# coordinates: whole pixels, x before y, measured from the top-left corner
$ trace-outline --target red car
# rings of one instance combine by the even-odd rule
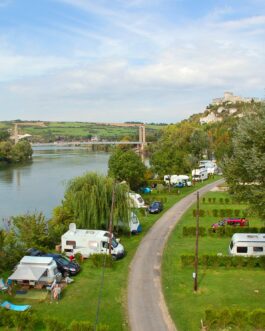
[[[233,226],[248,226],[249,224],[248,220],[247,220],[244,218],[226,218],[216,223],[212,224],[211,228],[212,227],[214,229],[224,226],[228,225]]]

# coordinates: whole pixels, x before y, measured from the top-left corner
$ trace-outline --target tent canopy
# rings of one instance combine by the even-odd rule
[[[38,281],[45,272],[48,269],[44,267],[33,267],[25,265],[23,266],[20,265],[10,277],[8,277],[8,279],[13,280],[17,280],[24,281],[22,280],[34,281]]]

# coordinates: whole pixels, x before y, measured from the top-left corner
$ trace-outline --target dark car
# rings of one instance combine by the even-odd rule
[[[148,208],[149,213],[151,213],[152,214],[161,212],[163,210],[163,206],[162,202],[158,201],[153,201],[155,202],[152,202],[150,206]]]
[[[60,254],[59,254],[48,253],[41,256],[51,257],[55,260],[58,269],[64,276],[68,274],[69,275],[76,275],[80,270],[81,269],[79,264],[75,262],[71,261],[66,257]]]

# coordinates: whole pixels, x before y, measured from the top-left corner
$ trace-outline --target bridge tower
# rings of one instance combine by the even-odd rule
[[[146,137],[145,126],[146,125],[143,124],[139,125],[139,149],[141,154],[144,155],[145,148],[146,142]]]

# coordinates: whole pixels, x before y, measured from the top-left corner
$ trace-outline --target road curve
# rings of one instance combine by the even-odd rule
[[[128,288],[128,310],[130,331],[175,331],[177,330],[169,314],[163,295],[161,283],[161,266],[162,256],[165,244],[169,235],[184,213],[196,200],[196,192],[193,192],[171,207],[152,227],[145,236],[141,242],[131,263],[130,268]],[[224,181],[222,179],[207,185],[199,190],[201,196]]]

